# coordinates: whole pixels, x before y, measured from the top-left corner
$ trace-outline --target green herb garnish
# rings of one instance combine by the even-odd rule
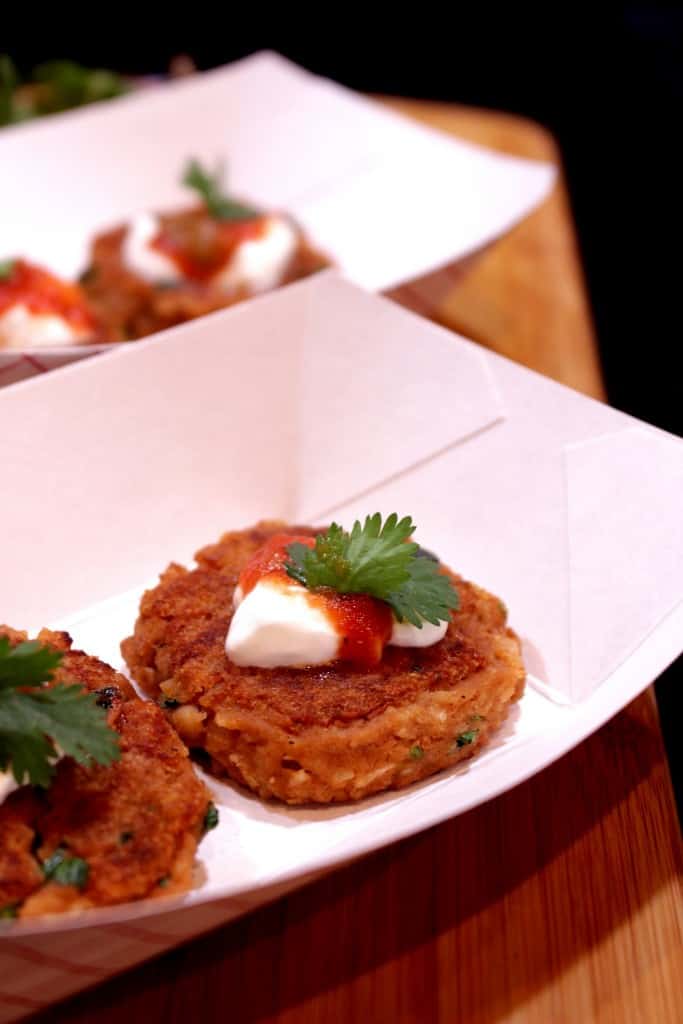
[[[38,112],[43,113],[60,111],[119,96],[128,91],[128,85],[118,73],[105,69],[91,69],[69,60],[53,60],[37,66],[32,73],[33,80],[43,88],[35,89],[39,97]]]
[[[13,904],[8,904],[0,908],[0,920],[5,919],[13,919],[17,917],[18,911],[18,904],[12,903]]]
[[[476,729],[464,732],[457,736],[456,743],[457,748],[461,748],[465,746],[473,743],[479,730]]]
[[[419,745],[415,745],[409,749],[409,757],[414,760],[421,760],[424,756],[424,749]]]
[[[163,876],[157,883],[157,887],[165,888],[169,885],[170,881],[170,876]]]
[[[211,215],[218,220],[235,221],[249,220],[259,216],[259,212],[253,208],[230,199],[223,191],[223,167],[219,164],[213,174],[203,168],[199,161],[193,158],[188,163],[183,174],[182,183],[198,192]]]
[[[357,520],[349,534],[334,522],[325,533],[317,535],[313,549],[297,541],[286,548],[290,559],[285,565],[288,575],[310,589],[330,588],[342,593],[363,593],[385,601],[391,606],[398,621],[406,620],[420,629],[424,621],[436,624],[450,619],[450,611],[459,608],[459,597],[449,578],[439,571],[438,563],[429,558],[419,557],[419,546],[409,540],[415,529],[410,516],[401,519],[393,512],[382,525],[381,514],[366,517],[363,527]]]
[[[61,885],[68,885],[83,889],[87,883],[89,872],[89,864],[81,858],[69,856],[63,848],[58,848],[51,856],[44,861],[42,867],[46,879]]]
[[[118,734],[108,726],[105,711],[97,705],[97,696],[77,684],[58,684],[49,688],[44,686],[62,660],[62,654],[35,641],[25,642],[13,647],[6,636],[0,636],[0,771],[6,771],[10,763],[15,781],[21,785],[24,781],[44,787],[49,786],[57,757],[57,746],[64,755],[73,757],[78,763],[108,765],[120,757]]]
[[[0,280],[5,280],[10,278],[14,270],[16,260],[12,259],[5,259],[0,261]]]
[[[206,811],[203,822],[203,834],[217,827],[219,820],[219,813],[217,808],[213,802],[210,802]]]
[[[420,558],[424,558],[432,561],[438,563],[439,559],[437,555],[430,551],[418,545],[418,548],[416,552],[416,557]]]
[[[174,709],[180,706],[180,702],[174,698],[166,697],[161,697],[158,702],[160,707],[167,710]]]

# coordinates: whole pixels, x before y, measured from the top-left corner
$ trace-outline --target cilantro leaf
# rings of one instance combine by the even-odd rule
[[[349,534],[334,522],[324,533],[317,535],[314,548],[295,542],[287,548],[289,559],[284,568],[291,577],[310,589],[328,587],[342,593],[365,593],[389,603],[399,621],[406,620],[421,629],[424,620],[434,624],[449,620],[451,611],[459,606],[458,595],[449,578],[440,572],[438,562],[421,556],[421,548],[409,539],[415,530],[411,517],[401,519],[393,512],[382,525],[381,514],[366,517],[363,527],[357,520]]]
[[[31,727],[27,728],[27,717],[23,712],[23,701],[14,694],[8,693],[0,693],[0,771],[6,771],[10,766],[16,782],[19,786],[28,780],[30,784],[47,788],[50,784],[58,754],[50,739]]]
[[[253,208],[230,199],[223,191],[223,169],[220,164],[212,174],[203,168],[199,161],[193,158],[188,163],[183,174],[182,183],[198,192],[205,204],[210,214],[218,220],[235,221],[249,220],[259,216],[259,212]]]
[[[450,617],[449,611],[459,608],[459,596],[449,578],[438,571],[438,564],[423,558],[415,558],[409,566],[410,578],[396,591],[390,594],[386,599],[391,605],[399,621],[405,620],[420,628],[423,620],[435,625],[443,620],[448,621]]]
[[[406,542],[414,530],[409,516],[399,522],[395,513],[389,516],[382,527],[380,514],[367,517],[363,528],[358,520],[349,534],[334,522],[325,533],[318,535],[313,549],[299,543],[292,544],[288,549],[293,567],[286,566],[288,573],[309,588],[329,587],[343,593],[366,593],[381,597],[409,579],[409,564],[414,557],[417,545]]]
[[[20,784],[27,780],[34,785],[49,786],[59,751],[85,765],[95,762],[106,766],[120,757],[118,734],[107,723],[105,710],[98,706],[96,694],[87,692],[81,685],[60,683],[51,687],[44,686],[62,659],[62,654],[34,641],[11,647],[7,637],[0,636],[0,770],[5,771],[10,764],[15,780]]]
[[[0,636],[0,689],[5,687],[36,686],[48,681],[62,660],[62,654],[35,641],[24,642],[12,647],[7,636]]]

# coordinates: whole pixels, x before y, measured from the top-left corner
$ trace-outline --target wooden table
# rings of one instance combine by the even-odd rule
[[[274,904],[63,1005],[40,1019],[79,1024],[144,1021],[153,1024],[276,1022],[289,1024],[511,1021],[527,1024],[680,1022],[683,1018],[683,915],[680,889],[681,841],[653,693],[648,691],[585,743],[529,782],[475,810],[341,870]],[[566,192],[561,184],[547,203],[494,247],[470,259],[466,268],[450,269],[447,293],[425,304],[424,289],[402,288],[393,297],[498,351],[599,399],[604,393]],[[391,106],[434,126],[509,153],[558,160],[555,144],[543,128],[516,117],[453,106],[391,100]]]

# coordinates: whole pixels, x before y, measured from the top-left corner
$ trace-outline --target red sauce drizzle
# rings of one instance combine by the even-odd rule
[[[326,615],[342,638],[338,658],[367,668],[378,664],[382,657],[384,647],[390,638],[393,622],[392,610],[386,603],[364,594],[343,594],[327,589],[307,592],[310,599]],[[242,571],[239,578],[239,584],[245,596],[251,591],[258,581],[266,576],[289,586],[295,582],[287,573],[284,567],[288,557],[286,548],[291,544],[297,542],[312,548],[316,542],[313,537],[288,534],[278,534],[271,537],[256,553]]]
[[[228,264],[238,246],[246,241],[258,238],[266,231],[267,218],[261,216],[247,221],[218,221],[209,216],[204,209],[161,218],[161,229],[148,245],[162,253],[174,262],[186,279],[205,284]]]
[[[38,314],[51,314],[60,316],[75,328],[84,332],[93,332],[96,326],[95,319],[79,286],[61,280],[42,268],[17,258],[13,263],[12,269],[8,277],[0,279],[0,315],[16,304],[24,305],[30,312]]]

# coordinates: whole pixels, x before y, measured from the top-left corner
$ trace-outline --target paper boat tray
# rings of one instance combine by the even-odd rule
[[[495,742],[472,763],[407,790],[344,807],[291,809],[261,802],[237,787],[210,780],[222,821],[199,847],[205,883],[176,903],[131,905],[68,920],[0,926],[0,1022],[77,990],[260,904],[316,873],[469,809],[539,771],[602,724],[652,681],[681,650],[683,444],[670,436],[530,372],[356,287],[329,272],[258,300],[186,325],[131,347],[0,392],[1,530],[5,539],[0,587],[0,620],[32,631],[45,624],[69,629],[77,645],[122,668],[118,645],[134,624],[139,594],[171,560],[190,562],[193,551],[223,533],[267,516],[304,522],[351,521],[369,512],[411,514],[419,525],[419,538],[460,572],[504,598],[525,649],[530,684],[518,708]]]
[[[189,155],[211,163],[227,160],[231,190],[267,208],[287,211],[300,222],[313,240],[353,282],[374,291],[389,288],[448,264],[494,240],[531,211],[551,189],[556,171],[550,165],[495,153],[415,123],[334,83],[309,74],[274,53],[263,52],[226,67],[95,106],[0,132],[0,258],[21,254],[68,276],[83,270],[93,235],[144,210],[181,209],[193,201],[178,179]],[[95,347],[0,353],[0,386],[95,352]]]

